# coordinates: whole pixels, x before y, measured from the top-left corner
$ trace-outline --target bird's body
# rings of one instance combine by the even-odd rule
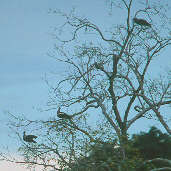
[[[132,20],[137,24],[143,26],[151,27],[151,24],[146,21],[147,20],[135,18]]]
[[[23,135],[23,140],[27,142],[28,142],[36,143],[37,142],[33,140],[36,138],[38,137],[34,135],[26,135],[24,130]]]
[[[142,107],[138,106],[134,106],[134,110],[138,111],[136,112],[141,112],[142,111]]]
[[[73,117],[65,113],[60,111],[60,107],[59,107],[57,112],[57,116],[60,118],[65,119],[71,119]]]

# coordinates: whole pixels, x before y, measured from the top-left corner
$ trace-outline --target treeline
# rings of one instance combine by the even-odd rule
[[[151,127],[150,132],[142,132],[138,134],[135,134],[130,138],[125,146],[126,152],[126,156],[125,160],[122,160],[122,151],[117,141],[113,142],[103,142],[95,144],[90,147],[90,151],[86,157],[81,157],[74,162],[72,169],[65,169],[72,171],[120,171],[121,169],[125,171],[148,171],[152,170],[156,171],[163,168],[164,171],[170,170],[169,166],[171,165],[169,163],[171,159],[171,136],[165,133],[163,133],[155,127]]]

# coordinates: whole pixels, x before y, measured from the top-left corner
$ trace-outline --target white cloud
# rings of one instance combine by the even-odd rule
[[[30,171],[30,169],[28,169],[25,167],[23,165],[10,162],[4,161],[0,161],[0,171]],[[36,166],[35,171],[42,171],[42,168],[41,167],[37,167]]]
[[[28,171],[28,169],[24,168],[25,167],[14,163],[3,161],[1,161],[0,164],[0,171]]]
[[[6,156],[9,160],[15,160],[17,162],[22,162],[20,163],[11,162],[5,161],[0,161],[0,171],[42,171],[44,167],[39,165],[40,166],[35,166],[37,167],[30,169],[26,167],[28,166],[21,163],[24,162],[22,157],[14,153],[12,153],[11,152],[10,157]],[[54,171],[52,169],[48,167],[47,169],[50,171]],[[48,163],[51,164],[56,164],[52,161],[54,163]]]

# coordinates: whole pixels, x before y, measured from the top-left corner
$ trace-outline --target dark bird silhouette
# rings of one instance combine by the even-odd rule
[[[38,142],[34,141],[35,137],[36,138],[38,137],[34,135],[26,135],[25,132],[24,130],[23,135],[23,140],[27,142],[36,143]]]
[[[137,24],[143,26],[151,27],[151,24],[147,22],[147,21],[143,19],[133,18],[133,21]]]
[[[104,68],[103,69],[103,64],[101,63],[102,64],[95,62],[94,65],[96,69],[98,69],[103,70]]]
[[[138,112],[141,112],[142,111],[142,107],[138,106],[134,106],[134,110]]]
[[[73,117],[65,113],[60,111],[60,106],[57,111],[57,115],[59,118],[66,119],[71,119]]]

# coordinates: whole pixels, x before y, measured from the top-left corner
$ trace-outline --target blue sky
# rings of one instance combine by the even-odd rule
[[[55,64],[55,61],[48,57],[47,53],[53,49],[53,45],[55,41],[50,34],[53,30],[54,27],[63,22],[62,19],[52,14],[47,13],[51,7],[53,9],[60,9],[68,13],[74,6],[79,15],[84,16],[102,27],[105,26],[104,21],[109,23],[114,19],[107,16],[109,11],[107,8],[105,1],[94,0],[96,1],[88,0],[86,1],[78,0],[5,0],[0,0],[0,119],[2,124],[0,125],[1,135],[1,140],[0,144],[12,144],[13,140],[9,138],[10,132],[6,125],[7,117],[4,111],[9,111],[18,114],[23,114],[32,118],[55,115],[53,112],[45,113],[39,113],[35,108],[43,107],[45,106],[48,98],[48,88],[43,79],[45,75],[53,71],[59,73],[63,71],[63,66]],[[157,62],[153,67],[153,72],[157,71],[159,65],[163,67],[171,65],[170,54],[171,49],[167,49],[167,51],[163,54],[164,58]],[[132,131],[137,129],[137,125],[132,127]],[[140,129],[144,126],[142,122],[140,122]],[[151,120],[145,124],[150,125]],[[121,14],[119,21],[121,21],[122,15]],[[117,21],[117,16],[114,17]]]
[[[55,61],[48,56],[47,53],[53,50],[53,46],[55,41],[51,35],[54,31],[54,27],[63,23],[62,18],[56,16],[56,15],[49,13],[49,9],[59,9],[65,12],[70,12],[72,8],[76,8],[78,13],[83,16],[90,18],[97,23],[100,23],[103,18],[97,17],[104,8],[105,4],[105,1],[86,1],[74,0],[70,1],[66,0],[58,1],[60,0],[31,0],[27,1],[21,0],[0,0],[0,74],[0,120],[2,124],[0,126],[1,133],[0,150],[2,145],[8,145],[13,149],[16,145],[13,138],[11,138],[11,132],[6,125],[8,120],[7,111],[9,111],[14,114],[21,115],[25,115],[29,118],[39,118],[57,115],[53,111],[43,113],[38,112],[36,108],[44,108],[48,99],[48,87],[44,81],[45,74],[48,75],[49,80],[51,77],[50,72],[56,72],[59,76],[63,69],[63,65],[57,65]],[[95,15],[94,7],[96,7],[96,15]]]

